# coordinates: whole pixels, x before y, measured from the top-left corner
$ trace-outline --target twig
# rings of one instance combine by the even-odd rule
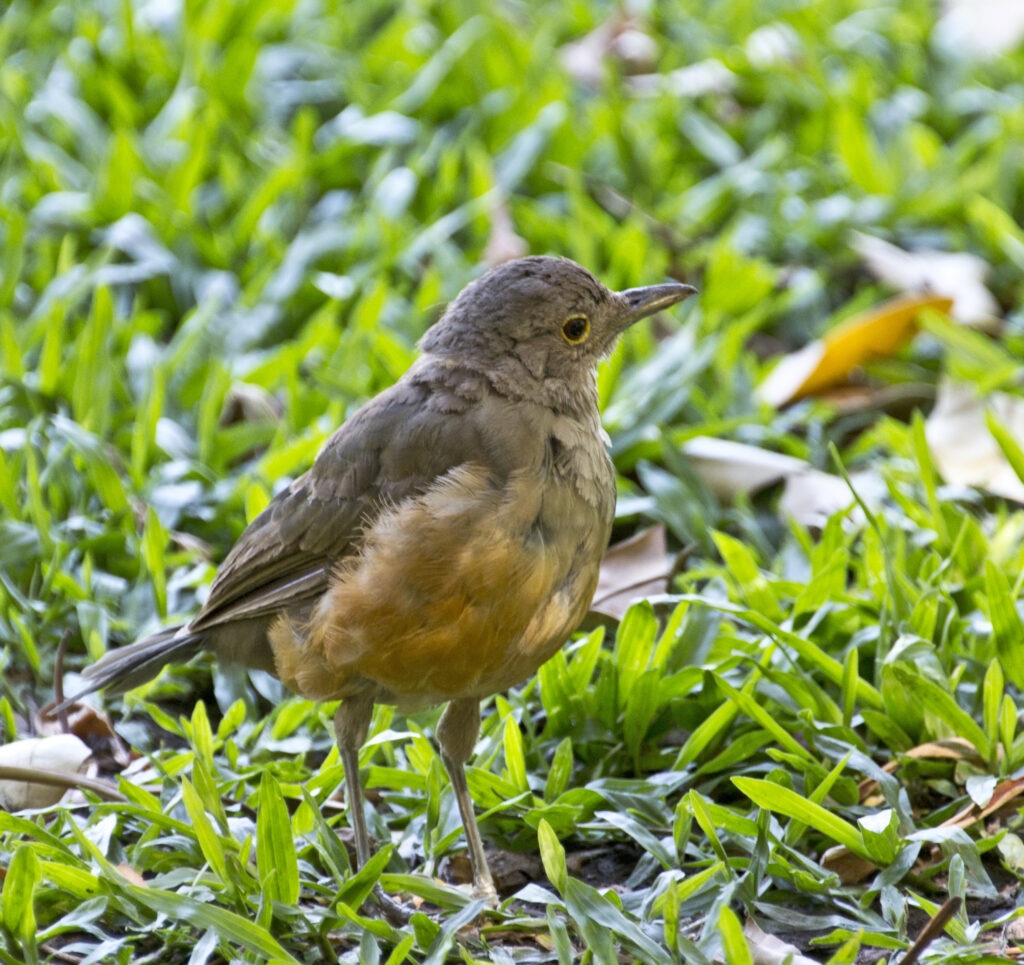
[[[48,954],[51,958],[76,965],[85,960],[85,956],[71,954],[60,949],[48,942],[42,942],[39,947]]]
[[[6,780],[72,789],[80,788],[90,790],[106,800],[127,804],[128,799],[109,782],[79,774],[72,774],[54,770],[35,768],[28,768],[10,765],[0,765],[0,780]]]
[[[917,939],[901,960],[900,965],[914,965],[932,942],[941,935],[947,923],[959,910],[963,899],[958,895],[947,899],[931,919],[923,927]]]
[[[57,717],[62,733],[66,734],[70,732],[67,711],[64,705],[65,699],[63,687],[64,659],[72,633],[70,627],[64,631],[58,645],[55,663],[54,694],[57,710]]]

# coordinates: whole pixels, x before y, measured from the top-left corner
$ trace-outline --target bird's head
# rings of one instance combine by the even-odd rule
[[[669,283],[614,292],[608,289],[587,270],[568,259],[537,256],[514,260],[494,268],[467,286],[420,342],[422,351],[480,367],[506,368],[509,362],[518,363],[534,380],[573,379],[595,368],[598,361],[610,352],[618,336],[633,323],[683,299],[695,291],[689,284]]]

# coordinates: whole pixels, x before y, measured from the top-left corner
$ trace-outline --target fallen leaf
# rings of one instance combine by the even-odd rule
[[[234,382],[225,396],[219,419],[220,426],[228,426],[240,423],[258,423],[262,422],[275,424],[280,421],[283,409],[281,402],[271,393],[262,386],[243,382]]]
[[[785,483],[778,507],[781,518],[791,518],[805,526],[821,527],[831,515],[848,507],[855,500],[847,483],[839,476],[817,470],[804,460],[741,443],[707,437],[695,437],[683,443],[682,450],[690,460],[696,474],[721,500],[732,500],[742,495],[750,495],[781,481]],[[852,475],[851,481],[859,495],[869,504],[878,503],[886,490],[878,474],[868,471]]]
[[[950,485],[975,487],[1019,502],[1024,502],[1024,484],[1015,472],[988,427],[985,410],[990,408],[1020,446],[1024,446],[1024,399],[997,392],[983,398],[972,385],[945,379],[940,382],[935,406],[925,423],[925,433],[931,455],[940,474]]]
[[[801,53],[801,42],[798,34],[792,26],[782,21],[764,25],[754,30],[748,37],[744,45],[744,50],[752,66],[759,70],[765,70],[782,63],[794,63]]]
[[[148,887],[146,880],[133,868],[125,862],[122,862],[115,866],[118,873],[124,878],[132,884],[142,887]]]
[[[51,771],[63,774],[76,774],[91,755],[89,747],[77,737],[69,734],[61,734],[52,736],[15,741],[0,747],[0,765],[37,771]],[[30,781],[2,779],[0,783],[0,807],[7,811],[13,811],[47,807],[58,802],[68,789]]]
[[[614,39],[611,46],[611,53],[631,72],[637,72],[651,69],[655,64],[658,53],[658,46],[655,40],[648,34],[634,25],[630,25],[619,33]]]
[[[1024,778],[1012,778],[1000,782],[995,788],[987,805],[982,809],[981,817],[985,817],[1004,807],[1024,794]]]
[[[996,787],[997,779],[994,775],[987,774],[983,775],[970,775],[965,782],[965,789],[975,805],[984,810],[992,801]]]
[[[629,538],[610,547],[602,560],[597,588],[590,609],[620,621],[632,603],[653,595],[665,593],[673,565],[673,558],[668,554],[664,526],[658,525],[644,530]]]
[[[641,30],[636,20],[627,13],[620,11],[578,40],[566,44],[559,49],[559,59],[566,72],[579,81],[590,86],[598,86],[604,78],[604,59],[611,54],[629,69],[634,71],[648,69],[653,65],[657,55],[657,45],[653,39]]]
[[[753,494],[794,474],[804,472],[812,468],[805,460],[742,443],[703,436],[686,440],[682,448],[697,475],[720,499],[732,500],[741,495]]]
[[[1018,0],[944,0],[945,12],[935,27],[936,35],[948,50],[960,56],[986,59],[1014,50],[1024,38],[1024,8]]]
[[[627,84],[632,94],[640,96],[654,96],[664,93],[677,97],[695,98],[709,94],[728,94],[737,87],[737,75],[720,60],[708,59],[665,73],[638,74],[627,79]]]
[[[752,919],[748,918],[744,924],[743,933],[750,950],[754,965],[780,965],[784,962],[794,965],[816,965],[815,961],[802,955],[797,947],[763,931]]]
[[[67,732],[87,743],[97,756],[102,756],[102,752],[108,752],[111,758],[123,769],[132,761],[132,751],[114,730],[108,715],[85,701],[71,703],[66,710]],[[42,736],[50,736],[65,733],[59,717],[54,710],[56,702],[51,700],[39,710],[36,716],[36,731]]]
[[[998,324],[999,305],[983,282],[991,267],[977,255],[962,252],[954,253],[931,250],[909,252],[881,239],[854,231],[853,246],[874,276],[908,294],[936,294],[952,298],[951,317],[964,324],[990,328]]]
[[[959,736],[928,742],[918,745],[906,752],[905,756],[917,759],[945,759],[981,763],[981,758],[973,744]]]
[[[779,408],[806,396],[812,395],[845,381],[852,370],[872,359],[890,356],[906,343],[915,332],[917,315],[927,307],[948,312],[953,300],[943,296],[900,296],[842,322],[824,337],[783,358],[757,389],[757,395],[765,403]]]
[[[490,234],[483,255],[484,264],[491,267],[528,255],[529,250],[527,242],[516,233],[505,202],[498,202],[492,210]]]
[[[809,468],[804,471],[787,477],[777,510],[780,517],[792,519],[804,526],[821,528],[837,512],[847,509],[855,499],[847,483],[839,476]],[[858,493],[870,503],[876,503],[878,492],[885,487],[880,478],[871,472],[854,474],[851,480]]]
[[[1003,937],[1008,941],[1013,941],[1017,943],[1024,943],[1024,917],[1017,917],[1008,922],[1003,932]]]
[[[873,863],[852,852],[843,845],[836,845],[826,850],[822,856],[821,863],[825,869],[837,874],[843,884],[856,884],[874,873],[877,869]]]
[[[980,820],[990,816],[1012,804],[1015,812],[1019,806],[1015,803],[1024,793],[1024,778],[1014,778],[1005,780],[996,785],[987,804],[983,807],[979,807],[976,803],[972,803],[941,823],[941,827],[952,826],[966,828]]]

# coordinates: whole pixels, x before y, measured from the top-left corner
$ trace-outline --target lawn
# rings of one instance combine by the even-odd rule
[[[470,899],[459,815],[432,738],[440,710],[402,716],[378,706],[361,762],[377,856],[355,874],[331,707],[293,698],[272,678],[197,659],[132,692],[74,712],[68,726],[95,751],[94,778],[60,804],[0,815],[0,963],[441,962],[782,962],[788,949],[812,962],[979,962],[1017,957],[1024,946],[1024,727],[1024,380],[1024,51],[978,46],[1012,36],[986,3],[944,21],[931,1],[787,0],[604,4],[261,0],[13,0],[0,15],[0,729],[5,743],[61,730],[40,708],[106,650],[195,612],[231,543],[277,491],[306,469],[332,429],[410,366],[423,331],[484,265],[523,253],[566,255],[617,289],[675,279],[697,285],[700,295],[628,332],[598,380],[619,486],[614,542],[660,526],[638,550],[614,553],[605,574],[612,592],[643,583],[648,600],[602,610],[528,683],[488,700],[469,781],[504,903],[493,911]],[[783,358],[824,337],[833,382],[771,374]],[[412,914],[394,926],[363,903],[377,882]],[[903,314],[890,298],[933,290]]]

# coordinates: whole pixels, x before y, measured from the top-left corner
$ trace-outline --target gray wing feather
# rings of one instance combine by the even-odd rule
[[[209,630],[236,621],[264,617],[309,602],[325,591],[333,565],[360,547],[362,534],[384,508],[425,490],[434,480],[467,461],[480,461],[485,449],[476,417],[435,411],[426,388],[401,382],[360,409],[328,440],[311,469],[282,492],[245,530],[221,566],[204,607],[189,625],[192,631]],[[495,466],[497,475],[505,475],[504,467]]]

